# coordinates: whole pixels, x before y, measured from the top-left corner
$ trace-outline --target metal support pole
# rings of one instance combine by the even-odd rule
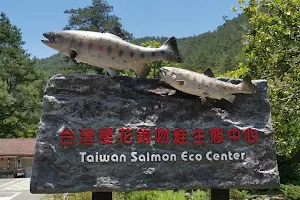
[[[229,200],[229,189],[210,189],[209,192],[209,199],[212,200]]]
[[[112,192],[92,192],[92,200],[112,200]]]

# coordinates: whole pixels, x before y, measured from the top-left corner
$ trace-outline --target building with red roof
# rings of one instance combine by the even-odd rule
[[[36,139],[30,138],[15,138],[13,139],[0,139],[0,172],[7,171],[13,171],[17,168],[23,168],[25,171],[25,175],[26,177],[30,177],[32,173],[32,168],[33,156],[35,147]]]

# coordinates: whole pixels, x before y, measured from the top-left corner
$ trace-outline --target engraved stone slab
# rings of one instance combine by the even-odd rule
[[[125,77],[116,77],[112,78],[96,75],[56,75],[49,80],[43,100],[43,111],[40,123],[35,150],[32,176],[30,189],[32,193],[59,193],[89,191],[99,192],[104,191],[124,191],[129,190],[213,188],[242,188],[246,189],[279,188],[279,178],[270,112],[270,106],[268,97],[266,80],[258,80],[252,81],[256,86],[257,93],[252,95],[242,94],[237,94],[236,101],[232,104],[224,100],[208,100],[207,104],[203,105],[198,97],[182,93],[178,91],[174,94],[167,89],[164,96],[151,93],[161,86],[158,79],[141,79]],[[72,146],[64,146],[66,139],[61,143],[61,134],[65,127],[69,134],[71,129],[74,134]],[[132,129],[129,135],[118,130],[123,127]],[[240,80],[220,79],[237,84]],[[85,138],[81,141],[80,129],[84,130]],[[168,135],[162,131],[155,128],[163,128],[168,129]],[[87,137],[94,130],[94,137]],[[112,144],[100,144],[105,142],[112,141]],[[241,132],[227,132],[233,129]],[[108,128],[113,128],[111,133]]]

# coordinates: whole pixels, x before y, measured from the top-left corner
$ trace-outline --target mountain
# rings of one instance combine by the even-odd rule
[[[207,32],[199,35],[182,38],[177,38],[178,48],[184,61],[181,65],[185,68],[200,72],[209,67],[214,71],[222,72],[230,70],[236,67],[237,65],[242,46],[242,35],[245,34],[248,27],[247,18],[242,14],[241,14],[231,20],[226,20],[224,24],[216,28],[216,30],[212,32]],[[43,69],[48,70],[54,67],[57,68],[66,65],[63,54],[56,54],[47,58],[39,60],[39,64]],[[169,38],[165,37],[144,37],[142,38],[137,38],[131,41],[133,44],[140,44],[150,40],[154,40],[158,41],[162,44]],[[68,65],[72,65],[69,62]]]
[[[183,38],[178,41],[181,54],[184,59],[183,67],[197,71],[202,71],[209,67],[214,71],[224,72],[233,69],[237,64],[238,60],[242,47],[242,37],[246,32],[246,28],[248,28],[247,18],[243,15],[239,15],[239,16],[231,20],[227,20],[223,25],[219,26],[216,30],[212,32],[208,32],[192,37]]]

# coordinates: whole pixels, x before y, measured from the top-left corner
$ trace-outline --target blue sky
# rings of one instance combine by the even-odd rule
[[[165,36],[167,37],[174,36],[178,38],[196,35],[209,31],[214,31],[220,25],[224,23],[222,16],[226,15],[231,19],[237,16],[231,9],[232,5],[238,7],[237,0],[126,0],[107,0],[108,3],[113,6],[113,13],[121,18],[121,23],[126,30],[133,33],[134,37],[153,36]],[[41,0],[1,0],[0,11],[5,12],[12,24],[21,29],[23,39],[26,43],[24,46],[27,52],[38,58],[46,58],[58,52],[48,47],[41,42],[43,38],[42,34],[49,31],[62,30],[68,23],[68,15],[63,13],[66,9],[85,7],[91,4],[91,0],[53,0],[49,1]]]

